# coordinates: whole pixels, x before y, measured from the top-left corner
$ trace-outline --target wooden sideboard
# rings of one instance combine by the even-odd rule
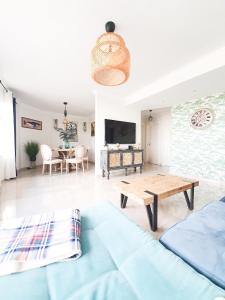
[[[107,172],[107,177],[109,180],[110,172],[110,171],[114,170],[125,169],[125,174],[127,177],[127,169],[130,168],[134,168],[135,173],[138,166],[140,169],[140,173],[142,172],[143,164],[143,150],[130,150],[126,149],[128,150],[102,150],[101,153],[101,162],[102,176],[105,177],[105,173]]]

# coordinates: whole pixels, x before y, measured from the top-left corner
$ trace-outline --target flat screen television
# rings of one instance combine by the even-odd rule
[[[108,144],[117,144],[115,143],[124,144],[135,144],[136,142],[136,123],[126,122],[113,120],[105,119],[105,142]]]

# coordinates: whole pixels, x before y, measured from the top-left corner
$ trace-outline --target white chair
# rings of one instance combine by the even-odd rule
[[[76,169],[76,173],[78,170],[78,166],[81,164],[83,172],[84,172],[84,165],[83,160],[85,153],[85,151],[83,147],[82,146],[78,146],[76,147],[75,148],[75,158],[70,158],[66,159],[66,173],[70,172],[69,171],[69,164],[75,165]]]
[[[85,146],[81,146],[84,148],[84,154],[85,152],[83,159],[83,161],[86,161],[86,166],[88,170],[88,165],[89,161],[88,156],[88,149],[85,148]]]
[[[49,165],[49,170],[50,176],[52,173],[52,165],[55,165],[55,172],[56,170],[56,165],[59,164],[60,164],[61,168],[61,175],[62,173],[63,161],[60,159],[55,158],[57,159],[52,158],[52,151],[50,147],[48,145],[42,144],[40,147],[42,157],[43,161],[42,174],[46,173],[45,172],[45,165]]]

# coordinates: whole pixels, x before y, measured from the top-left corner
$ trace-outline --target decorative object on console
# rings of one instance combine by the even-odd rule
[[[105,24],[106,33],[102,34],[97,40],[96,45],[92,51],[92,78],[98,83],[102,85],[108,86],[112,86],[119,85],[123,83],[127,80],[129,76],[130,64],[130,55],[128,50],[122,37],[114,32],[115,28],[115,22],[110,21]]]
[[[83,131],[86,132],[87,130],[87,122],[83,122]]]
[[[26,128],[38,130],[42,130],[42,121],[38,121],[38,120],[31,119],[24,117],[22,117],[21,120],[21,126],[24,128]]]
[[[194,112],[194,113],[191,117],[191,126],[196,129],[202,129],[207,127],[212,123],[213,119],[213,114],[211,110],[207,108],[201,108]]]
[[[91,136],[95,136],[95,122],[91,122]]]
[[[29,158],[30,162],[30,167],[28,168],[33,168],[35,167],[36,157],[39,151],[39,147],[38,143],[34,142],[27,142],[25,145],[25,151]]]

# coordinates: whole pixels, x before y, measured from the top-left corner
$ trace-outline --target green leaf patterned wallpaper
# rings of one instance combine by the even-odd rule
[[[172,156],[171,167],[171,172],[175,174],[195,177],[196,178],[205,178],[215,180],[225,180],[225,93],[219,95],[202,98],[173,107],[171,111],[172,115],[172,141],[171,152]],[[190,121],[192,115],[198,108],[208,108],[214,113],[214,119],[211,125],[204,129],[195,129],[191,126]]]

